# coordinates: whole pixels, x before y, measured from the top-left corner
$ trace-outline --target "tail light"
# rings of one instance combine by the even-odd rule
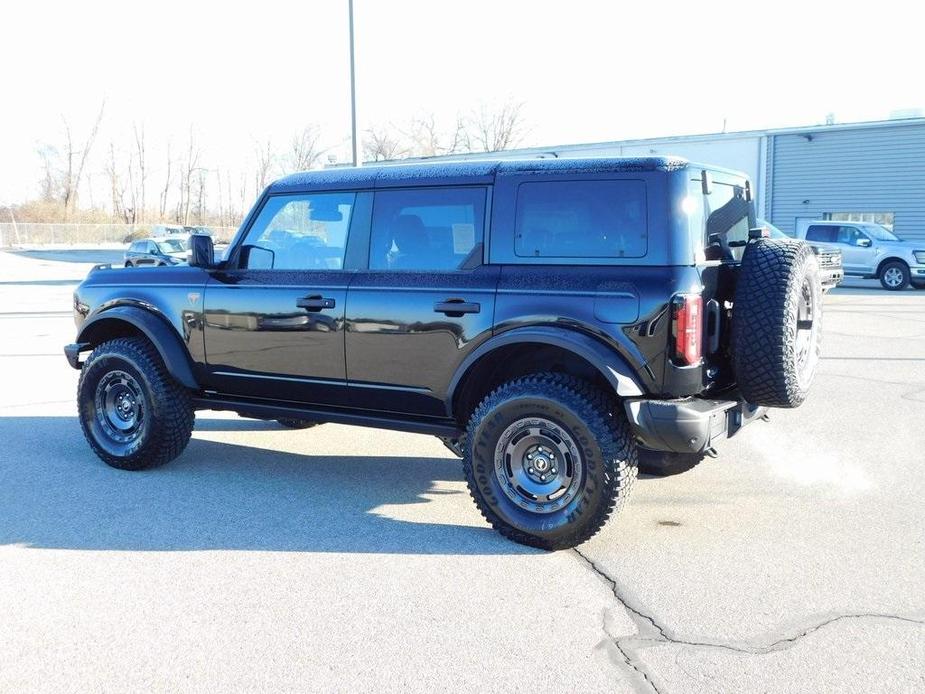
[[[700,363],[702,356],[703,324],[703,302],[701,294],[684,294],[675,296],[672,309],[675,361],[682,365],[694,365]]]

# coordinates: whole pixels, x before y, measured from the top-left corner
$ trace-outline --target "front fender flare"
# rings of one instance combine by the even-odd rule
[[[176,330],[155,313],[135,306],[117,306],[102,311],[87,320],[82,327],[77,338],[77,344],[94,346],[102,342],[101,336],[106,334],[108,326],[115,322],[128,323],[141,332],[148,338],[157,350],[172,377],[188,388],[198,390],[199,386],[194,376],[191,362],[188,352]]]
[[[478,360],[499,348],[514,344],[532,343],[555,346],[570,351],[586,360],[595,367],[613,388],[615,393],[622,397],[638,397],[644,394],[636,375],[624,358],[613,349],[608,347],[591,336],[572,330],[543,326],[513,329],[490,338],[470,354],[458,368],[451,381],[447,390],[447,402],[448,414],[452,415],[452,405],[458,388],[469,371]]]

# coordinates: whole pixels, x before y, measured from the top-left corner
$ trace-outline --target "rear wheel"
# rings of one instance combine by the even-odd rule
[[[109,466],[126,470],[140,470],[165,464],[180,455],[189,441],[194,423],[194,412],[189,391],[171,377],[154,347],[145,338],[120,338],[103,343],[94,349],[82,368],[78,385],[78,403],[80,422],[85,436],[94,452]]]
[[[125,262],[125,268],[132,268],[133,266],[133,265],[130,261],[126,261],[128,262]]]
[[[881,269],[879,277],[882,286],[886,289],[892,291],[897,291],[906,289],[910,283],[910,272],[908,266],[904,263],[900,261],[889,261]]]
[[[525,377],[504,384],[483,400],[470,419],[465,442],[464,470],[470,492],[486,520],[505,537],[520,543],[549,550],[568,548],[584,542],[597,532],[626,497],[636,476],[636,449],[621,409],[602,393],[576,378],[549,373]]]

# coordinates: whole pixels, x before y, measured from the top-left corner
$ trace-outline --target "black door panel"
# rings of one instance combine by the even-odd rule
[[[354,406],[378,410],[399,411],[440,417],[446,414],[444,401],[448,384],[456,369],[473,349],[491,336],[495,294],[500,267],[482,266],[470,271],[452,272],[359,271],[353,280],[348,297],[346,319],[346,344],[349,382]]]
[[[211,388],[220,392],[320,404],[346,404],[346,381],[343,322],[347,288],[352,273],[348,271],[313,271],[282,273],[275,271],[240,270],[215,274],[206,287],[204,303],[204,326],[206,353]]]

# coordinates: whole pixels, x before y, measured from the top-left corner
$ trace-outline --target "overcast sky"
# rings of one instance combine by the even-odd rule
[[[355,0],[360,124],[406,123],[413,115],[431,112],[446,120],[481,103],[523,102],[530,131],[522,145],[544,145],[721,131],[760,128],[823,122],[830,111],[841,122],[885,118],[894,110],[925,106],[922,37],[916,13],[888,0],[869,3],[666,1],[634,2],[464,0]],[[105,120],[97,146],[100,156],[111,140],[127,143],[132,121],[144,124],[151,141],[172,138],[178,148],[193,124],[203,142],[205,163],[244,167],[256,141],[270,137],[281,142],[304,125],[318,123],[325,141],[343,161],[349,157],[349,96],[346,0],[303,0],[293,3],[114,2],[33,2],[13,2],[4,7],[0,58],[0,204],[36,194],[39,172],[36,144],[60,141],[62,113],[71,121],[78,138],[86,132],[105,98]]]

